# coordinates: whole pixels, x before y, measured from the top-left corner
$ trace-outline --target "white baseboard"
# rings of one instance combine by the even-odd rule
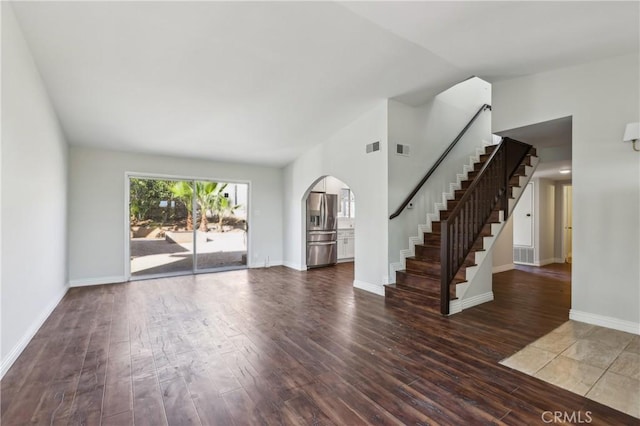
[[[337,263],[345,263],[354,262],[354,258],[344,258],[343,259],[339,259],[338,258]]]
[[[354,280],[352,285],[356,288],[382,296],[386,295],[385,294],[384,290],[384,286],[370,283],[358,280]]]
[[[32,324],[23,336],[2,361],[0,365],[0,379],[3,377],[26,347],[34,336],[63,298],[67,292],[68,287],[65,287],[63,292],[56,297],[41,313]]]
[[[283,261],[270,261],[267,266],[264,262],[262,262],[250,263],[248,267],[248,268],[252,269],[269,267],[278,266],[283,266]]]
[[[640,335],[640,323],[637,323],[612,317],[589,313],[572,309],[570,311],[569,318],[572,320],[600,326],[626,332],[638,335]]]
[[[565,259],[561,258],[554,258],[554,263],[565,263]]]
[[[489,292],[470,297],[462,300],[462,310],[464,310],[477,305],[484,303],[489,302],[494,300],[494,295],[492,291]]]
[[[449,314],[450,315],[451,315],[462,312],[462,304],[460,299],[455,299],[457,300],[450,301]]]
[[[127,281],[124,276],[112,276],[110,277],[103,277],[86,279],[74,280],[70,281],[69,284],[70,287],[79,287],[101,285],[108,284],[123,283]]]
[[[564,261],[558,262],[556,258],[550,258],[539,261],[531,263],[525,262],[518,262],[514,261],[514,264],[530,266],[534,266],[538,267],[545,266],[550,264],[559,263],[564,263]]]
[[[464,310],[483,303],[489,302],[494,300],[493,292],[489,292],[470,297],[462,300],[458,299],[454,300],[450,302],[449,315],[455,314],[463,311]]]
[[[293,269],[299,271],[305,271],[307,270],[306,266],[304,266],[298,263],[286,261],[284,261],[283,260],[282,265],[288,268]]]
[[[507,271],[512,270],[515,268],[515,264],[514,263],[511,263],[502,265],[496,266],[495,265],[492,269],[492,273],[498,273]]]

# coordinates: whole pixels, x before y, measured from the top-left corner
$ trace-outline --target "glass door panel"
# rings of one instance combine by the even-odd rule
[[[193,184],[188,181],[131,177],[129,181],[130,247],[130,272],[133,277],[180,274],[193,271],[193,229],[192,210]]]
[[[196,196],[195,217],[197,225],[196,240],[196,270],[231,269],[247,267],[247,233],[248,229],[247,218],[248,184],[205,181],[197,181],[195,185],[196,189]]]

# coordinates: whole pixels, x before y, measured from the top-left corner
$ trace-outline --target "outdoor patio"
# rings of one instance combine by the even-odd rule
[[[131,252],[131,276],[151,275],[180,272],[189,272],[193,270],[193,241],[189,241],[177,243],[166,238],[131,238],[130,242]],[[213,232],[201,233],[197,241],[197,269],[202,270],[246,265],[246,231],[237,229],[225,232]]]

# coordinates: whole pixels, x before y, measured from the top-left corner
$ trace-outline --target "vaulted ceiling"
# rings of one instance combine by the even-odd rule
[[[425,102],[430,96],[472,75],[494,81],[639,51],[638,21],[640,14],[638,2],[137,2],[13,2],[14,9],[70,144],[278,166],[283,166],[363,113],[382,99],[393,98],[414,105]]]

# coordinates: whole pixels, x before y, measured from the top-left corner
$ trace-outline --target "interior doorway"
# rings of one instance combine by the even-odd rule
[[[563,185],[563,220],[562,247],[563,256],[565,263],[572,263],[572,185]]]
[[[246,268],[248,245],[248,183],[169,178],[156,176],[131,175],[127,175],[127,221],[128,241],[126,261],[130,280]]]
[[[355,232],[355,213],[356,197],[350,187],[344,182],[332,176],[324,176],[317,179],[308,189],[303,196],[303,235],[305,268],[331,266],[344,263],[353,265],[356,255]],[[326,209],[331,205],[331,210]]]

